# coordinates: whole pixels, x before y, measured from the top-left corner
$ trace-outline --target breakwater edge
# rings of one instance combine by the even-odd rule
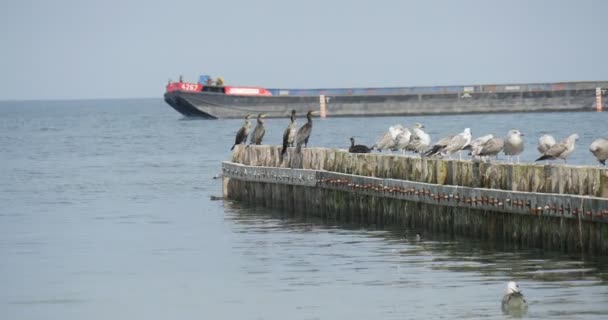
[[[223,163],[225,197],[253,201],[290,210],[307,210],[321,216],[383,225],[400,224],[410,227],[422,227],[431,230],[554,250],[608,253],[608,170],[596,167],[553,165],[495,163],[421,158],[378,154],[352,154],[342,150],[320,148],[304,149],[300,155],[291,151],[284,161],[279,160],[280,147],[272,146],[238,146],[230,162]]]

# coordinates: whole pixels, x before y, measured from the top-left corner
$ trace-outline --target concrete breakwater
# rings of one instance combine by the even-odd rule
[[[283,162],[279,162],[280,147],[274,146],[238,146],[230,162],[224,162],[224,194],[227,198],[251,201],[292,211],[301,211],[332,219],[383,225],[401,225],[522,245],[566,251],[608,253],[608,170],[592,167],[564,166],[547,166],[531,164],[481,163],[467,161],[424,159],[393,155],[371,154],[351,154],[343,150],[329,149],[303,149],[301,156],[289,150]]]

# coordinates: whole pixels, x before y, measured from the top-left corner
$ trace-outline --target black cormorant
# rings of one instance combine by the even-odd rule
[[[303,143],[305,148],[306,147],[312,131],[312,115],[318,113],[315,111],[310,110],[312,111],[308,111],[307,116],[307,123],[302,126],[297,132],[295,140],[296,148],[296,152],[299,153],[301,152],[301,147]]]
[[[234,148],[237,144],[246,143],[247,138],[251,129],[251,122],[250,124],[249,120],[251,117],[251,115],[246,115],[245,119],[245,123],[243,125],[238,131],[236,135],[235,142],[231,149],[232,151]]]
[[[295,120],[296,110],[292,110],[290,119],[291,121],[290,123],[285,130],[283,136],[283,145],[281,151],[281,158],[286,152],[286,151],[289,146],[293,146],[297,130],[297,124]]]
[[[370,153],[371,151],[372,150],[368,147],[364,145],[355,145],[355,138],[353,137],[350,138],[351,144],[349,151],[351,153]]]
[[[250,143],[251,144],[253,144],[260,145],[262,141],[265,134],[264,122],[263,118],[267,115],[260,113],[257,118],[257,124],[251,136]]]

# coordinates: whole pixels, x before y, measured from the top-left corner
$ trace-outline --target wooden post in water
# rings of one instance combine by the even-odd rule
[[[319,96],[320,108],[320,117],[322,118],[326,118],[326,102],[325,95],[321,95]]]

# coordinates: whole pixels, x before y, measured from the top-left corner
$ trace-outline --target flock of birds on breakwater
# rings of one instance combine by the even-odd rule
[[[470,128],[466,128],[460,133],[446,136],[433,143],[429,134],[424,131],[424,125],[417,123],[410,128],[399,125],[390,126],[388,131],[379,137],[376,143],[371,147],[355,143],[355,137],[350,138],[351,144],[348,151],[352,153],[368,153],[374,150],[381,152],[386,151],[393,152],[397,151],[418,153],[421,157],[447,158],[451,159],[456,152],[462,161],[462,152],[467,152],[474,160],[489,161],[492,157],[497,158],[500,153],[504,153],[512,163],[514,157],[519,164],[519,156],[524,150],[523,133],[516,129],[509,130],[504,138],[495,137],[492,133],[473,139]],[[576,142],[580,137],[575,133],[558,142],[552,135],[543,135],[538,140],[537,150],[541,153],[535,161],[562,160],[567,164],[567,158],[574,152]],[[300,154],[302,146],[307,147],[313,126],[312,117],[317,112],[309,111],[306,116],[308,121],[298,129],[296,122],[296,111],[292,110],[289,124],[284,132],[281,153],[281,159],[289,147],[296,146],[296,152]],[[257,119],[257,124],[251,133],[251,115],[245,116],[245,122],[236,135],[235,142],[231,150],[238,144],[245,144],[250,135],[250,144],[261,145],[265,133],[264,122],[265,114],[258,114]],[[608,158],[608,138],[598,138],[591,143],[589,150],[604,167]]]

